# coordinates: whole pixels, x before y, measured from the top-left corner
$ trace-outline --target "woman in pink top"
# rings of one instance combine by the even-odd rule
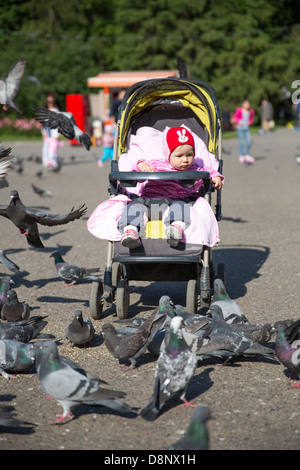
[[[251,107],[250,101],[246,99],[243,102],[241,106],[236,109],[233,118],[237,125],[237,130],[239,145],[239,163],[254,163],[255,159],[249,155],[251,144],[251,136],[249,127],[253,124],[254,111]]]

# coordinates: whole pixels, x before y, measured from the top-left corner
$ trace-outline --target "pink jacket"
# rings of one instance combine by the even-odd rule
[[[236,108],[236,109],[233,117],[235,122],[238,124],[242,119],[242,107],[240,107]],[[249,125],[253,124],[254,120],[254,109],[250,109],[249,121]]]
[[[136,171],[138,162],[142,160],[153,161],[159,160],[161,165],[165,167],[167,162],[164,157],[162,159],[162,141],[163,133],[147,126],[138,130],[137,134],[131,137],[130,148],[126,154],[121,155],[119,162],[119,171]],[[119,195],[101,203],[93,212],[89,218],[87,224],[88,230],[96,237],[113,241],[118,241],[122,238],[117,226],[118,221],[125,207],[132,200],[126,195]],[[216,219],[209,203],[203,198],[198,198],[191,208],[191,223],[185,231],[185,241],[194,245],[200,245],[213,246],[219,242],[219,236],[218,225]],[[218,163],[214,155],[209,153],[204,143],[198,136],[193,133],[195,144],[195,157],[194,161],[195,169],[202,169],[211,173],[211,177],[220,176],[224,182],[224,178],[218,171]],[[183,195],[179,195],[176,181],[170,182],[164,182],[164,186],[168,188],[167,193],[170,197],[174,199],[188,196],[195,192],[195,185],[200,185],[199,181],[191,188],[181,188],[185,191]],[[134,188],[127,188],[127,193],[134,193],[138,195],[145,195],[145,191],[149,182],[145,181],[137,184]],[[158,195],[156,191],[156,185],[150,185],[146,197],[169,197],[161,194],[161,187]],[[167,215],[168,209],[163,216],[163,221]],[[170,186],[165,183],[171,183]]]

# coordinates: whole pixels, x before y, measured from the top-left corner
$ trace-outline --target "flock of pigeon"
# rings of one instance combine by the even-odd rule
[[[184,404],[196,407],[184,437],[167,448],[171,450],[191,450],[210,449],[207,422],[213,413],[208,407],[202,406],[197,407],[186,400],[186,393],[199,362],[212,357],[224,358],[223,366],[236,358],[258,356],[275,357],[295,375],[300,372],[300,320],[279,321],[274,324],[251,324],[234,300],[229,297],[222,279],[215,279],[211,305],[206,315],[188,314],[181,305],[174,305],[169,296],[162,296],[156,309],[146,318],[132,318],[103,324],[101,330],[105,347],[120,364],[131,369],[136,367],[141,355],[148,352],[156,356],[157,360],[153,380],[153,392],[138,414],[147,421],[156,421],[166,404],[174,395],[179,395]],[[69,358],[59,354],[59,341],[52,335],[43,333],[47,316],[32,316],[29,306],[24,302],[19,301],[11,276],[5,275],[0,281],[0,374],[8,380],[12,374],[21,373],[35,367],[41,390],[47,395],[55,399],[62,407],[62,413],[50,423],[61,424],[73,418],[72,409],[81,404],[106,407],[121,413],[132,413],[137,411],[124,400],[125,392],[110,389],[105,381],[91,374]],[[38,233],[38,225],[55,226],[68,223],[82,217],[87,210],[84,205],[64,215],[54,215],[26,207],[21,201],[17,190],[11,190],[9,204],[0,206],[0,214],[10,220],[25,236],[29,245],[36,248],[44,248]],[[82,310],[75,310],[73,319],[66,327],[61,339],[68,339],[73,346],[88,347],[95,334],[95,329],[91,321],[83,318]],[[68,285],[73,285],[81,279],[98,280],[91,270],[66,263],[59,252],[55,251],[51,255],[54,259],[57,275]],[[74,122],[64,114],[53,116],[41,108],[36,108],[39,118],[49,123],[71,138],[79,134],[74,129]],[[22,422],[16,418],[13,407],[3,405],[0,409],[0,430],[33,424]],[[5,149],[0,154],[0,185],[7,186],[6,178],[11,162],[11,149]],[[0,262],[13,272],[18,272],[19,268],[0,250]],[[266,345],[276,334],[275,349]],[[88,150],[89,142],[81,135],[79,139]],[[17,89],[13,91],[7,103],[11,103]],[[291,387],[300,387],[300,381]]]

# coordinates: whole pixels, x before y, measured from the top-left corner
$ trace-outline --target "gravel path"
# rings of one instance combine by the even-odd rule
[[[253,137],[252,155],[257,159],[255,165],[247,166],[238,163],[237,139],[224,140],[224,172],[226,180],[222,198],[223,206],[223,219],[220,223],[221,244],[213,250],[214,263],[224,262],[226,266],[228,292],[238,303],[251,322],[274,322],[280,319],[299,318],[300,257],[299,253],[300,201],[299,168],[293,156],[300,150],[299,134],[289,129],[280,129],[269,135]],[[100,170],[95,163],[99,149],[88,152],[81,147],[71,147],[68,143],[60,150],[65,163],[59,173],[45,172],[40,179],[35,174],[42,166],[26,158],[41,153],[41,142],[5,142],[5,147],[11,145],[16,156],[25,157],[23,174],[11,171],[8,178],[10,186],[0,191],[1,204],[8,204],[10,189],[17,189],[24,204],[45,208],[53,213],[64,213],[85,202],[88,207],[87,217],[64,226],[51,228],[41,227],[40,232],[45,248],[41,250],[29,248],[24,238],[8,220],[1,218],[1,249],[22,268],[18,274],[12,275],[19,298],[29,303],[33,310],[32,314],[48,315],[48,324],[45,331],[60,338],[75,309],[82,309],[84,316],[89,317],[90,282],[83,282],[68,288],[57,278],[51,253],[59,247],[66,261],[88,267],[100,267],[103,276],[107,252],[107,242],[94,238],[86,229],[86,220],[96,206],[107,197],[109,165]],[[291,389],[286,369],[275,359],[257,359],[240,359],[226,367],[220,367],[217,359],[199,363],[196,373],[188,388],[187,399],[209,406],[213,411],[214,419],[209,422],[210,448],[216,450],[300,449],[300,389]],[[193,409],[180,406],[179,398],[173,398],[158,419],[152,423],[146,422],[139,416],[122,416],[101,407],[78,406],[75,410],[75,419],[63,425],[47,424],[62,408],[53,400],[47,400],[39,385],[37,376],[33,369],[8,381],[0,376],[0,392],[1,402],[14,405],[19,418],[38,424],[32,433],[0,433],[0,445],[2,450],[76,450],[122,450],[133,451],[141,449],[151,451],[164,449],[182,435],[188,425]],[[97,321],[93,320],[97,334],[88,349],[72,348],[65,342],[60,342],[59,351],[77,361],[84,367],[108,382],[112,388],[127,392],[126,401],[139,410],[143,407],[152,393],[152,382],[156,358],[149,353],[143,355],[136,368],[128,371],[120,369],[118,361],[109,354],[99,333],[102,323],[116,319],[114,306]],[[167,293],[177,303],[185,304],[185,283],[136,282],[130,284],[130,315],[145,315],[157,306],[160,296]],[[40,199],[32,190],[31,183],[53,192],[53,197]],[[11,273],[0,264],[0,276]]]

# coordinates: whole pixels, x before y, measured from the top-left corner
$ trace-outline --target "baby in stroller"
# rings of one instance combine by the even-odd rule
[[[119,194],[100,204],[91,215],[87,223],[87,228],[94,236],[112,241],[120,241],[123,246],[133,250],[141,245],[141,236],[148,221],[152,217],[145,200],[149,199],[158,201],[156,209],[150,206],[150,212],[159,210],[162,214],[162,218],[165,229],[165,235],[170,246],[176,248],[181,241],[187,244],[213,246],[219,241],[218,225],[214,214],[209,203],[201,195],[202,180],[198,180],[192,185],[182,185],[176,181],[176,173],[173,180],[148,180],[139,182],[134,188],[126,188],[126,194]],[[146,126],[139,128],[137,133],[132,135],[128,151],[119,157],[119,171],[138,171],[142,172],[163,171],[207,171],[216,190],[221,189],[225,177],[218,172],[218,162],[214,155],[210,153],[202,140],[186,126],[183,124],[177,127],[166,127],[163,132]]]

